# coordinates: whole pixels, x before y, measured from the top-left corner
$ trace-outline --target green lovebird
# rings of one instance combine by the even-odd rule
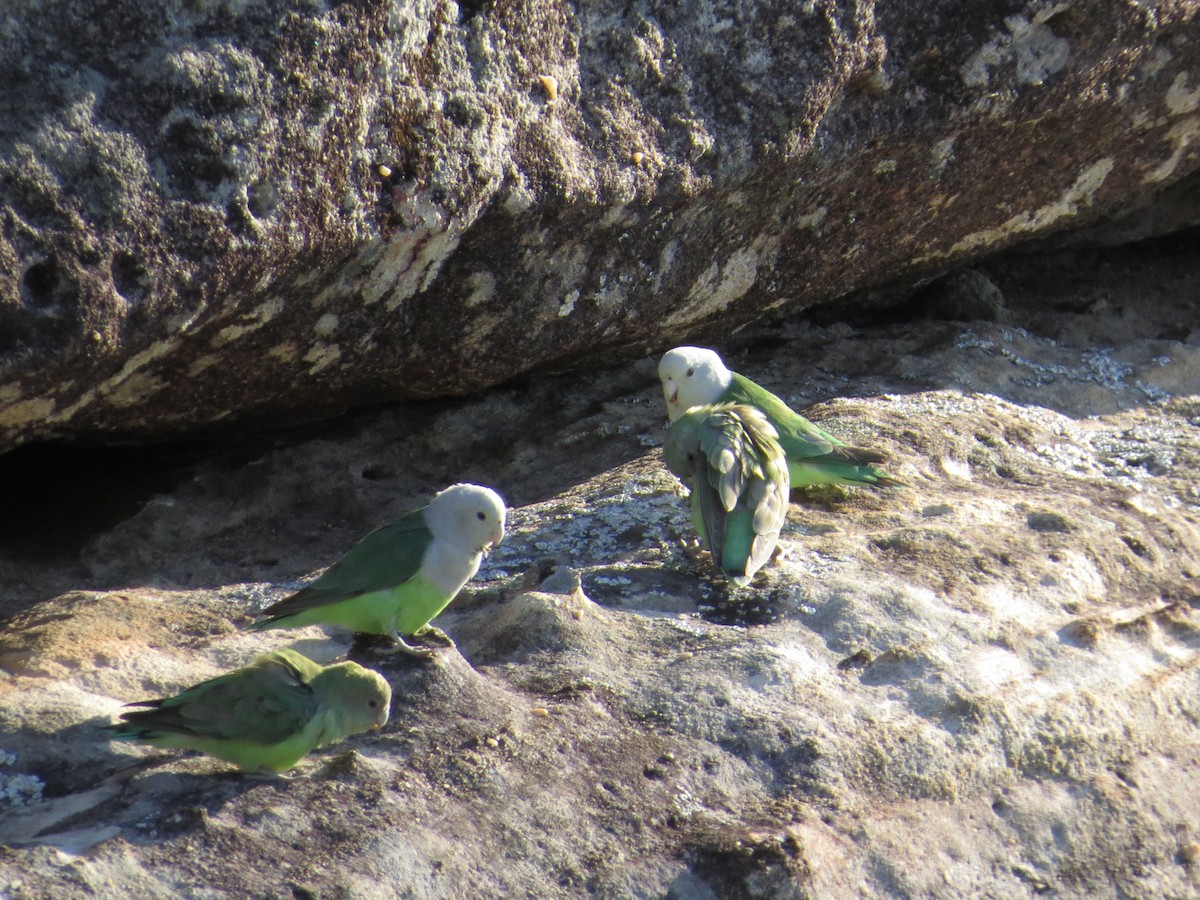
[[[671,424],[664,447],[664,459],[669,470],[689,486],[693,522],[702,541],[728,578],[735,584],[744,587],[771,556],[786,517],[789,489],[788,467],[774,428],[759,410],[743,403],[692,407]]]
[[[432,651],[411,647],[402,638],[428,629],[450,640],[427,624],[446,607],[478,569],[484,554],[504,537],[506,510],[502,497],[489,488],[471,484],[456,484],[436,494],[429,504],[371,532],[310,585],[262,611],[266,619],[250,626],[253,630],[320,625],[392,637],[399,649],[417,656],[431,657]]]
[[[379,673],[349,661],[325,667],[292,650],[283,649],[260,657],[250,665],[201,683],[173,697],[128,704],[150,708],[121,714],[122,723],[105,727],[112,740],[141,742],[164,748],[196,750],[237,765],[244,772],[284,773],[312,751],[338,742],[349,736],[382,727],[388,719],[392,689]]]
[[[778,433],[778,440],[787,457],[791,487],[798,488],[830,484],[882,487],[905,484],[873,466],[886,458],[880,453],[848,445],[824,431],[791,409],[778,397],[749,379],[728,369],[715,351],[694,347],[679,347],[665,353],[658,367],[670,422],[674,422],[692,406],[722,403],[741,403],[754,406],[765,414]]]

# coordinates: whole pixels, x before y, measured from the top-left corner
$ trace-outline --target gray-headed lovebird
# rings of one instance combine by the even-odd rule
[[[484,554],[504,537],[506,510],[503,500],[493,489],[471,484],[456,484],[438,493],[429,504],[371,532],[310,585],[262,611],[266,619],[251,626],[253,630],[319,625],[390,636],[401,650],[420,656],[430,656],[430,651],[409,646],[402,638],[427,630],[442,634],[427,624],[446,607],[478,569]]]
[[[678,347],[663,355],[658,368],[670,421],[674,422],[692,406],[732,403],[748,404],[763,412],[774,427],[787,458],[791,487],[798,488],[829,484],[882,487],[904,485],[901,481],[874,467],[886,458],[878,452],[848,445],[818,427],[791,409],[778,397],[749,379],[728,369],[715,351],[694,347]]]

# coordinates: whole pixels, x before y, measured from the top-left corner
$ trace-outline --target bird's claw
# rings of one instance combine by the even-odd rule
[[[701,563],[709,553],[704,546],[703,542],[695,538],[680,538],[679,541],[684,556],[694,563]]]
[[[380,648],[379,653],[387,655],[391,655],[402,653],[414,657],[422,659],[432,659],[437,653],[433,650],[412,646],[405,641],[401,635],[392,633],[391,637],[395,643],[389,647]]]
[[[272,782],[290,782],[295,781],[304,777],[302,773],[293,770],[287,773],[282,773],[263,768],[252,772],[245,773],[245,778],[257,781]]]

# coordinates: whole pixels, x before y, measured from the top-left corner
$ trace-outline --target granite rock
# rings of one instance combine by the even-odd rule
[[[303,421],[390,399],[463,395],[528,373],[565,370],[645,353],[881,285],[916,283],[1012,246],[1073,236],[1118,242],[1196,222],[1200,90],[1197,0],[1158,5],[940,0],[918,3],[604,2],[317,2],[162,0],[156,3],[11,0],[0,28],[0,324],[0,449],[38,438],[160,439],[183,433]]]

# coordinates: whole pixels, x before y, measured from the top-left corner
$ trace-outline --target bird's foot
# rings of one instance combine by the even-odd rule
[[[704,545],[702,541],[697,538],[688,538],[682,537],[678,539],[684,556],[695,565],[706,561],[711,555]]]
[[[394,633],[390,635],[394,642],[393,646],[381,648],[377,651],[383,654],[390,655],[401,653],[423,659],[428,659],[432,658],[437,654],[432,650],[413,646],[404,641],[403,637],[399,633]]]
[[[245,778],[256,781],[273,782],[290,782],[295,781],[304,777],[298,770],[294,769],[286,773],[276,772],[272,770],[263,768],[251,772],[245,773]]]

